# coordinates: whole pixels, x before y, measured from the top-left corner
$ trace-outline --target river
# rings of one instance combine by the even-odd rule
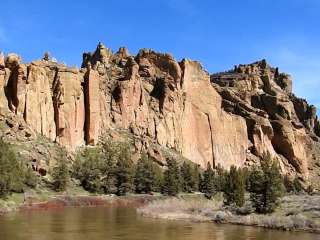
[[[59,210],[32,212],[12,214],[0,217],[0,240],[172,240],[258,240],[320,240],[320,235],[307,233],[288,232],[268,230],[259,228],[229,225],[217,225],[213,223],[195,223],[183,221],[170,221],[144,218],[136,214],[135,209],[131,208],[99,207],[93,208],[67,208]]]

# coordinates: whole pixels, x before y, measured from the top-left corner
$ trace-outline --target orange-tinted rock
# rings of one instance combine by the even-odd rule
[[[64,65],[54,62],[49,58],[24,65],[18,55],[11,54],[5,58],[4,64],[0,55],[0,107],[1,113],[9,109],[24,119],[31,128],[71,150],[86,143],[92,145],[97,144],[99,138],[108,131],[113,136],[123,135],[133,137],[136,151],[144,151],[162,163],[169,153],[178,153],[205,168],[210,161],[214,167],[218,165],[228,169],[231,165],[242,166],[258,164],[265,152],[269,152],[279,162],[283,172],[297,174],[305,179],[315,176],[320,156],[315,150],[319,144],[320,127],[315,108],[292,94],[292,82],[290,76],[268,65],[265,60],[249,64],[236,66],[232,71],[209,75],[198,62],[184,60],[179,63],[169,54],[162,54],[143,48],[136,57],[131,56],[126,48],[122,48],[115,54],[100,43],[94,53],[84,53],[82,70],[70,69]]]
[[[57,136],[56,140],[61,144],[69,149],[73,149],[84,144],[84,126],[85,118],[84,97],[83,90],[81,84],[82,75],[76,70],[59,69],[57,74],[53,88],[53,100],[55,115],[55,120],[57,131]]]
[[[8,100],[6,94],[6,90],[8,82],[8,81],[10,74],[10,70],[8,69],[0,69],[0,114],[4,114],[4,113],[8,112],[9,108],[8,107]]]
[[[246,159],[246,152],[248,147],[246,122],[241,117],[229,114],[221,109],[222,98],[215,89],[211,87],[208,73],[204,71],[199,63],[185,60],[182,63],[183,74],[182,85],[185,97],[184,109],[182,125],[183,150],[181,154],[204,167],[210,162],[214,166],[220,165],[228,169],[231,165],[242,166]],[[205,94],[202,93],[206,89]]]
[[[8,102],[9,100],[9,108],[14,112],[22,116],[24,113],[25,108],[26,92],[27,71],[27,67],[24,65],[18,65],[14,67],[13,68],[10,77],[8,81],[8,87],[10,90],[9,97]]]
[[[56,137],[56,128],[54,118],[54,111],[52,99],[52,95],[50,81],[47,75],[46,69],[44,67],[31,64],[28,69],[28,74],[26,94],[26,101],[25,108],[24,117],[27,123],[35,130],[39,133],[54,141]]]
[[[256,156],[260,158],[268,151],[275,158],[279,160],[284,172],[289,172],[293,169],[306,179],[308,179],[310,167],[320,156],[313,154],[314,142],[316,111],[315,107],[309,105],[305,100],[296,98],[292,93],[292,82],[290,76],[283,73],[279,73],[279,69],[270,67],[265,60],[251,64],[245,65],[240,65],[233,71],[212,75],[211,80],[213,85],[219,92],[223,98],[223,108],[227,111],[241,116],[246,120],[248,128],[249,138],[253,145],[250,150]]]
[[[5,58],[4,54],[0,51],[0,69],[5,67]]]
[[[95,71],[89,68],[85,76],[85,87],[84,91],[85,103],[85,133],[86,143],[92,145],[96,145],[99,139],[100,121],[100,86],[99,88],[100,81],[98,72]]]

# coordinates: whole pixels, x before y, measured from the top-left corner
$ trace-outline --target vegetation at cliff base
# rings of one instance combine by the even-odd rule
[[[148,194],[154,191],[155,192],[159,191],[161,184],[162,179],[161,170],[145,153],[143,153],[137,163],[134,179],[134,186],[136,193],[144,193]]]
[[[116,183],[117,195],[125,195],[129,192],[132,191],[133,185],[133,175],[134,173],[133,168],[133,164],[131,156],[130,148],[128,146],[124,145],[120,147],[120,149],[118,159],[115,170],[114,175],[115,175]]]
[[[238,206],[238,207],[242,207],[244,205],[245,201],[245,179],[244,174],[242,170],[235,167],[236,166],[231,166],[229,173],[226,178],[226,182],[224,190],[224,194],[225,202],[227,205],[234,204]]]
[[[180,192],[181,180],[178,163],[177,163],[175,159],[171,158],[170,158],[168,159],[167,160],[167,168],[164,172],[162,187],[162,193],[166,195],[173,196],[175,196]]]
[[[67,163],[67,159],[66,157],[67,155],[65,151],[61,151],[57,160],[56,166],[54,167],[52,171],[53,185],[53,189],[58,192],[61,192],[66,190],[68,185],[70,181],[70,177],[69,168]]]
[[[261,170],[256,167],[251,171],[249,178],[250,186],[249,184],[250,198],[256,211],[264,214],[273,212],[279,203],[279,199],[283,194],[284,190],[283,181],[277,162],[272,160],[270,154],[266,154],[263,159],[261,163]]]
[[[18,156],[12,145],[3,141],[4,140],[0,139],[0,198],[6,198],[10,193],[15,192],[23,192],[26,187],[36,187],[37,183],[37,177],[29,166],[26,166],[22,160],[18,158]]]
[[[217,189],[216,190],[215,174],[212,168],[210,163],[208,161],[207,168],[206,170],[205,170],[201,179],[201,184],[200,188],[201,192],[203,192],[208,199],[211,199],[214,195],[215,194]]]
[[[158,192],[168,196],[177,196],[181,193],[193,193],[199,191],[209,200],[214,199],[215,195],[222,192],[224,206],[230,206],[240,208],[249,203],[257,213],[265,214],[273,212],[279,204],[279,200],[283,194],[285,185],[287,192],[294,193],[304,192],[299,178],[282,177],[277,161],[272,159],[267,153],[261,161],[261,167],[241,168],[231,166],[229,170],[225,170],[219,165],[213,167],[209,161],[205,170],[200,169],[198,165],[188,161],[178,161],[171,157],[167,158],[165,166],[161,166],[153,161],[146,153],[142,153],[137,160],[132,150],[132,146],[126,143],[113,141],[106,139],[96,147],[88,147],[78,153],[73,163],[68,159],[66,151],[60,151],[57,157],[55,166],[50,170],[51,184],[53,190],[59,192],[66,191],[71,184],[78,184],[91,193],[125,195],[129,193],[148,194]],[[22,192],[27,188],[36,188],[41,178],[37,176],[33,170],[22,162],[10,144],[0,141],[0,197],[4,198],[12,192]]]

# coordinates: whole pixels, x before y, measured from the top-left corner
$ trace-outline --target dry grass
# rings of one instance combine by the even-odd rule
[[[222,203],[218,201],[211,201],[204,199],[200,198],[196,199],[169,198],[167,199],[154,201],[136,210],[141,214],[148,217],[170,219],[189,219],[199,221],[211,220],[207,215],[211,212],[216,211],[220,208]]]
[[[283,198],[281,207],[274,213],[270,215],[260,215],[252,213],[250,203],[246,204],[242,209],[236,208],[225,208],[222,203],[221,199],[210,201],[199,197],[190,199],[180,198],[171,198],[163,200],[156,200],[138,209],[138,212],[144,216],[148,217],[157,218],[186,220],[197,221],[212,221],[218,223],[228,223],[241,225],[256,226],[268,228],[287,230],[303,230],[316,232],[320,232],[320,215],[319,211],[320,201],[320,196],[288,196]]]

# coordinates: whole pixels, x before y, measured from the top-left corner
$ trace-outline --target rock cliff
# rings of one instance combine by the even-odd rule
[[[297,173],[305,180],[317,179],[320,166],[319,146],[320,126],[315,107],[309,105],[305,100],[297,98],[292,92],[292,82],[289,75],[282,73],[276,68],[270,67],[265,60],[250,64],[237,66],[231,71],[209,75],[198,62],[185,59],[178,63],[170,54],[158,53],[148,49],[143,49],[135,56],[130,55],[126,48],[121,48],[115,53],[100,43],[93,53],[84,53],[81,69],[71,68],[53,61],[47,55],[42,59],[25,65],[17,54],[0,55],[0,116],[14,116],[23,120],[31,130],[44,136],[52,141],[59,143],[71,151],[83,145],[95,145],[103,134],[120,132],[134,137],[136,150],[146,152],[161,161],[165,158],[164,149],[171,149],[203,167],[209,162],[214,166],[220,165],[227,168],[232,165],[245,166],[259,163],[264,153],[269,152],[280,162],[283,171],[289,173]]]

